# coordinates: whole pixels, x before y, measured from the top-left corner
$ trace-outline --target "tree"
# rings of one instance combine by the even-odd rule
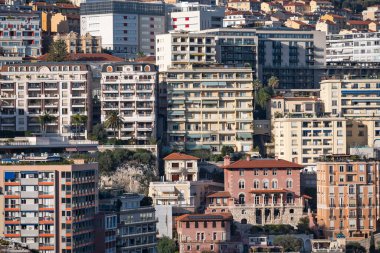
[[[93,127],[92,131],[92,135],[91,133],[90,138],[92,140],[99,141],[100,144],[102,144],[106,143],[108,136],[107,137],[107,132],[102,124],[97,124]]]
[[[141,51],[140,51],[137,53],[137,57],[140,58],[145,56],[145,53]]]
[[[111,111],[108,116],[104,124],[106,128],[112,128],[114,133],[114,137],[116,140],[117,133],[116,129],[118,131],[123,123],[123,119],[122,118],[117,111]]]
[[[234,153],[234,148],[230,146],[223,146],[221,149],[221,154],[223,157],[227,155],[231,155],[229,154]]]
[[[67,51],[67,47],[65,41],[61,40],[57,40],[50,45],[48,53],[48,57],[47,60],[49,61],[60,62],[65,61],[68,55]]]
[[[272,88],[273,89],[277,89],[279,85],[279,79],[277,77],[273,76],[271,76],[268,80],[268,86]]]
[[[57,119],[56,117],[45,112],[45,113],[39,116],[39,119],[38,119],[41,126],[41,130],[44,136],[46,133],[46,126],[47,124],[52,122],[56,120]]]
[[[299,241],[296,237],[289,235],[279,235],[281,236],[276,236],[273,243],[274,243],[275,246],[279,246],[283,247],[283,251],[286,252],[297,252],[301,250],[302,246],[302,242]]]
[[[375,243],[375,239],[373,233],[371,233],[370,243],[369,252],[370,253],[375,253],[376,251]]]
[[[257,104],[263,109],[265,109],[267,105],[267,103],[271,98],[273,94],[273,92],[272,88],[264,87],[263,87],[259,89],[257,97]]]
[[[88,119],[89,118],[85,115],[76,114],[71,116],[71,122],[72,124],[75,128],[75,132],[74,136],[77,136],[79,131],[79,129],[82,125],[85,129],[86,128],[86,124]]]
[[[309,233],[311,231],[309,227],[309,222],[310,224],[309,217],[303,217],[301,218],[300,219],[298,223],[297,228],[300,233]]]
[[[168,237],[165,236],[160,239],[159,240],[157,246],[157,252],[160,253],[172,253],[176,251],[176,245],[175,241],[171,239]]]
[[[363,247],[360,243],[356,242],[349,242],[346,246],[346,253],[366,253],[366,251],[365,247]]]
[[[262,87],[262,84],[260,80],[256,79],[253,82],[253,86],[255,94],[254,95],[254,112],[256,111],[257,97],[258,93],[257,95],[259,89]]]

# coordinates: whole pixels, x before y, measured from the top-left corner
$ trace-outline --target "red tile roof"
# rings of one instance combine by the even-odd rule
[[[257,159],[255,160],[249,160],[251,161],[244,160],[240,160],[233,163],[227,166],[223,166],[224,169],[248,169],[267,168],[297,168],[301,169],[305,166],[299,164],[279,159],[278,160],[274,159]]]
[[[233,218],[231,214],[229,213],[219,213],[217,214],[185,214],[178,217],[175,219],[178,221],[216,221],[221,220],[219,221],[226,220],[232,220]]]
[[[137,58],[136,57],[135,62],[144,62],[155,63],[156,61],[156,57],[154,56],[144,56],[142,57]]]
[[[118,62],[122,62],[125,60],[124,59],[111,55],[103,53],[86,54],[82,53],[77,53],[79,54],[69,54],[67,58],[65,59],[68,61],[101,61]],[[37,60],[42,61],[47,61],[48,57],[48,54],[45,54],[37,58]]]
[[[359,20],[350,20],[346,22],[348,23],[346,24],[353,25],[368,25],[374,21],[366,20],[367,21]]]
[[[164,158],[163,160],[199,160],[200,158],[193,156],[185,154],[179,153],[173,153],[169,155]]]
[[[206,197],[211,198],[216,198],[221,197],[230,198],[231,196],[230,192],[224,191],[218,191],[220,192],[216,192],[211,194]]]

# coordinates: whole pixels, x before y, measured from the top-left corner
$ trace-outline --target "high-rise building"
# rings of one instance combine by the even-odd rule
[[[157,71],[155,66],[151,64],[129,62],[127,63],[122,63],[106,64],[103,66],[101,82],[101,122],[106,122],[110,113],[117,112],[121,119],[122,123],[121,128],[111,129],[107,129],[112,135],[115,134],[115,137],[122,140],[131,140],[135,144],[148,144],[151,139],[156,137],[156,97]]]
[[[57,135],[69,137],[86,137],[86,131],[91,125],[91,96],[90,92],[91,88],[91,71],[88,65],[77,63],[42,63],[27,63],[3,66],[1,71],[0,88],[0,129],[12,131],[29,131],[38,135]],[[77,114],[89,116],[85,122],[74,123],[72,116]],[[49,116],[43,121],[39,120],[42,115]]]
[[[169,33],[156,36],[156,63],[160,71],[166,71],[170,68],[183,68],[189,65],[189,64],[200,63],[208,64],[216,62],[215,55],[216,55],[215,42],[215,38],[206,34],[202,34],[194,32],[177,32],[173,31]]]
[[[216,45],[216,56],[217,62],[224,64],[244,64],[248,63],[255,71],[257,77],[265,84],[271,76],[275,76],[280,80],[279,85],[279,89],[303,89],[318,88],[325,66],[325,33],[317,31],[303,31],[273,28],[269,29],[227,28],[211,29],[202,31],[202,33],[215,36]]]
[[[318,206],[317,215],[318,222],[323,228],[326,237],[331,238],[338,238],[342,232],[347,240],[358,240],[370,237],[373,232],[377,230],[378,210],[378,196],[377,194],[379,185],[378,181],[379,161],[357,160],[353,160],[346,156],[324,156],[317,164],[317,208]]]
[[[196,2],[180,2],[175,5],[170,11],[171,25],[169,30],[177,30],[190,31],[194,32],[206,29],[217,28],[223,27],[223,20],[225,12],[225,8],[223,7],[208,5],[203,5]]]
[[[380,45],[379,41],[380,37],[380,32],[372,32],[368,33],[358,33],[340,34],[328,35],[326,41],[326,61],[329,62],[356,61],[361,62],[380,62]]]
[[[67,253],[74,252],[94,252],[94,219],[98,206],[98,164],[56,164],[46,165],[33,161],[19,164],[0,165],[0,186],[3,191],[0,208],[0,232],[3,237],[43,253],[63,252]]]
[[[24,12],[8,11],[0,10],[0,40],[1,46],[4,51],[4,56],[13,57],[37,57],[41,55],[41,32],[40,17],[38,13],[28,12]]]
[[[110,1],[89,1],[81,4],[80,8],[81,14],[81,34],[89,33],[93,36],[101,36],[102,40],[102,45],[104,49],[111,50],[114,54],[127,57],[135,57],[140,52],[146,55],[155,55],[155,36],[159,34],[165,33],[166,29],[165,4],[161,2],[120,1]]]
[[[164,73],[164,85],[167,91],[167,143],[173,148],[180,150],[187,150],[208,149],[216,153],[220,152],[223,146],[231,146],[237,151],[250,152],[253,147],[253,78],[252,68],[236,67],[226,67],[218,65],[202,66],[190,66],[185,69],[170,69]]]

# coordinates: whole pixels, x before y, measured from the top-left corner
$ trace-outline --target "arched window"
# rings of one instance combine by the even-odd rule
[[[245,181],[244,180],[240,180],[239,183],[239,189],[245,189]]]
[[[245,196],[242,192],[240,195],[239,193],[239,204],[245,204]]]
[[[282,107],[281,102],[278,102],[278,108],[281,108]]]
[[[277,108],[277,103],[274,101],[272,105],[272,108]]]
[[[290,209],[289,212],[291,214],[295,213],[294,212],[294,209]]]
[[[292,193],[288,193],[287,196],[287,203],[291,204],[292,202],[293,204],[293,194]]]
[[[267,180],[263,180],[263,188],[265,189],[269,189],[269,181]]]
[[[260,184],[259,181],[260,180],[254,180],[254,185],[252,186],[256,189],[258,189]]]
[[[241,222],[241,224],[247,224],[247,219],[242,219]]]
[[[241,212],[242,214],[246,214],[246,210],[245,212],[244,208]]]
[[[272,187],[273,189],[277,189],[278,187],[278,181],[276,180],[272,180]]]
[[[286,187],[288,188],[292,188],[293,187],[292,180],[291,179],[287,179],[286,183]]]

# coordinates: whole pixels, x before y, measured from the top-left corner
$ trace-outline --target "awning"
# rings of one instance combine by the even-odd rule
[[[5,180],[14,180],[16,177],[16,173],[14,172],[5,172],[5,176],[4,174]]]
[[[184,104],[185,101],[183,100],[173,100],[168,102],[171,104]]]
[[[226,86],[226,82],[202,82],[202,85],[209,86]]]
[[[211,137],[211,134],[202,134],[202,137],[209,138]]]
[[[188,134],[187,137],[190,138],[201,138],[201,135],[199,134]]]
[[[217,104],[218,102],[219,101],[212,100],[208,101],[206,100],[201,103],[206,104]]]
[[[172,111],[168,113],[168,115],[173,116],[184,116],[185,115],[184,111]]]
[[[182,94],[186,93],[182,90],[176,90],[172,91],[169,91],[168,94]]]
[[[252,138],[252,133],[237,133],[237,136],[241,138]]]

